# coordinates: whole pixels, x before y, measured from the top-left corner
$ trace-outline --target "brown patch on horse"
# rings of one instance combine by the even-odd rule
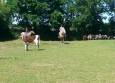
[[[33,42],[35,40],[36,36],[37,35],[34,35],[30,36],[23,36],[22,40],[25,42]]]

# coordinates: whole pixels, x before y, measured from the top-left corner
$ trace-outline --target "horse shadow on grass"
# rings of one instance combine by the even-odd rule
[[[42,51],[46,49],[40,49],[37,51]]]
[[[66,42],[63,44],[71,44],[67,42]]]
[[[58,41],[62,44],[70,44],[70,42],[66,41],[62,42]]]
[[[38,49],[40,50],[33,49],[29,49],[26,51],[42,51],[46,49]]]

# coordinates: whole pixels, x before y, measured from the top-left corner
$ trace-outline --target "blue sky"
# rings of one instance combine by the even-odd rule
[[[104,12],[103,16],[108,18],[104,19],[103,20],[104,23],[108,23],[110,18],[112,17],[107,14],[105,13]]]

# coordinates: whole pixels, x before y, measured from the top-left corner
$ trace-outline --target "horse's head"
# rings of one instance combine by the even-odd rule
[[[36,33],[33,31],[28,32],[32,34],[31,35]]]
[[[25,32],[22,32],[20,35],[21,40],[25,34]]]

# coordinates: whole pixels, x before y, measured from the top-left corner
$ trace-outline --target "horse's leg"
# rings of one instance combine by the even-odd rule
[[[39,50],[39,40],[36,41],[37,50]]]
[[[37,50],[39,50],[39,45],[37,45]]]
[[[64,44],[62,36],[60,39],[62,44],[63,42]]]
[[[64,42],[64,36],[63,38],[63,44]]]
[[[65,32],[64,38],[65,40],[65,44],[66,42],[66,34]]]
[[[35,43],[38,51],[39,49],[39,40],[35,39],[37,40],[34,41]]]
[[[63,39],[61,38],[60,37],[61,43],[63,43]]]
[[[36,39],[34,40],[35,44],[36,42],[37,50],[39,50],[40,38],[40,36],[38,35],[36,35]]]
[[[25,49],[27,52],[28,48],[28,44],[29,43],[25,42]]]
[[[65,44],[66,42],[66,36],[64,38],[65,40]]]

